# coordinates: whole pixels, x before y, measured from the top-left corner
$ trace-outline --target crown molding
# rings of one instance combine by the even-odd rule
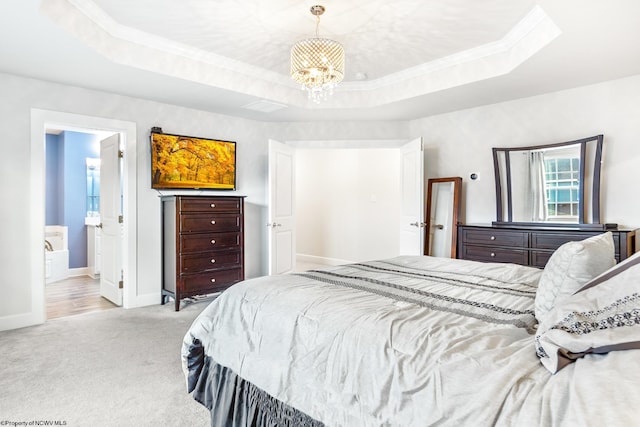
[[[543,10],[537,5],[501,39],[475,48],[464,51],[369,81],[342,82],[328,101],[319,105],[311,104],[306,95],[289,76],[193,47],[125,26],[117,22],[90,0],[48,0],[40,5],[41,12],[96,51],[116,63],[253,96],[283,104],[305,108],[347,108],[374,107],[494,77],[508,73],[547,45],[562,33]]]

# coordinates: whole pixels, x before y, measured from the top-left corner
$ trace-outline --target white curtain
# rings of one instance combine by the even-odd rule
[[[531,222],[547,221],[547,214],[548,210],[546,193],[545,188],[546,184],[545,179],[545,170],[544,153],[541,151],[531,151],[529,158],[529,192],[531,195]]]

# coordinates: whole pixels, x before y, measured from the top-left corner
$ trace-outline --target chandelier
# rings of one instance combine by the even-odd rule
[[[309,99],[316,103],[319,103],[333,93],[334,87],[344,79],[344,50],[341,44],[332,40],[319,37],[320,16],[324,13],[325,7],[321,5],[315,5],[310,8],[310,12],[316,17],[316,37],[303,40],[296,43],[291,50],[291,75],[293,80],[301,84],[301,88],[307,91]]]

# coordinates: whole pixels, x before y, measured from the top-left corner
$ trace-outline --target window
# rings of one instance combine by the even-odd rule
[[[545,188],[547,200],[547,211],[549,219],[565,220],[578,218],[579,196],[579,158],[555,157],[551,158],[545,158]]]

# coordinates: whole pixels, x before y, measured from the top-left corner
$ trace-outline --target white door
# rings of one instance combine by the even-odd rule
[[[269,140],[268,192],[269,196],[268,218],[269,262],[269,275],[291,273],[295,268],[296,247],[295,240],[295,149],[277,141]]]
[[[100,292],[102,296],[120,306],[122,305],[122,290],[119,285],[122,278],[122,254],[121,235],[122,225],[120,221],[121,216],[120,155],[120,134],[115,134],[100,142],[100,150],[101,165],[100,174],[100,212],[101,230],[100,249],[101,259]]]
[[[424,182],[423,165],[424,161],[422,139],[418,138],[404,145],[401,149],[401,197],[400,252],[401,255],[422,255],[424,251]]]

